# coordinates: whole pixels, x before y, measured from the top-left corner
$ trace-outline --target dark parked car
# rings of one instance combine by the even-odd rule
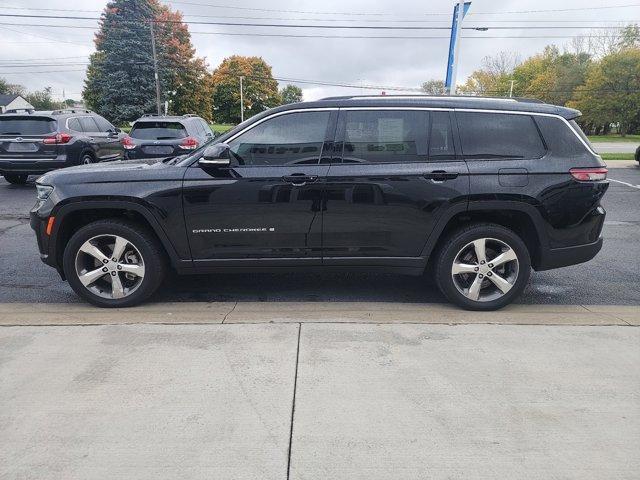
[[[585,262],[600,251],[605,212],[600,202],[608,187],[605,166],[573,119],[581,115],[577,110],[521,100],[451,97],[386,97],[342,97],[279,107],[253,117],[220,137],[218,143],[152,165],[133,162],[51,172],[38,181],[38,201],[31,214],[31,226],[36,232],[42,260],[58,270],[80,296],[103,308],[139,304],[157,289],[168,267],[182,274],[227,271],[310,269],[378,270],[405,274],[434,276],[445,297],[464,308],[479,310],[497,309],[516,299],[528,282],[531,269],[544,270]]]
[[[165,116],[147,115],[135,121],[128,136],[121,141],[126,150],[128,159],[154,158],[181,155],[196,149],[213,138],[214,134],[204,119],[193,115],[175,116]]]
[[[110,160],[118,160],[124,158],[124,150],[120,143],[123,133],[104,118],[88,110],[66,109],[51,111],[35,111],[31,113],[0,114],[0,173],[9,183],[24,184],[30,174],[39,174],[64,167]]]
[[[640,146],[638,146],[635,153],[635,159],[639,164],[640,166]]]

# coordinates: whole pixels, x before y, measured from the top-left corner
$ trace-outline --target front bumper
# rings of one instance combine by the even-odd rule
[[[40,258],[44,263],[56,269],[62,276],[61,268],[57,263],[55,256],[50,252],[51,242],[51,237],[46,234],[46,232],[48,217],[44,218],[40,217],[35,209],[30,212],[30,227],[34,230],[36,237]]]

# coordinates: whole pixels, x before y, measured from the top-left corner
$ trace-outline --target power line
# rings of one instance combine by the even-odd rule
[[[411,26],[377,25],[344,25],[322,24],[289,24],[255,23],[222,22],[206,21],[165,20],[152,19],[148,23],[153,23],[205,25],[242,27],[277,28],[296,28],[357,30],[361,29],[372,30],[450,30],[450,26]],[[576,29],[593,28],[589,26],[560,26],[556,25],[548,26],[517,25],[511,26],[483,26],[475,26],[461,27],[465,30],[478,30],[485,31],[490,29],[497,30],[507,30],[554,29]],[[75,20],[85,20],[98,21],[100,18],[77,16],[34,15],[26,14],[6,14],[0,13],[0,17]],[[46,25],[50,27],[79,28],[87,28],[79,25]],[[603,26],[599,29],[619,29],[619,26]],[[119,23],[130,23],[138,26],[139,22],[119,20]],[[29,26],[46,26],[43,24],[32,24]]]

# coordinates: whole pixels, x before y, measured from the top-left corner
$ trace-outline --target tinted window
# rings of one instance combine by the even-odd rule
[[[71,130],[78,132],[82,132],[82,128],[78,119],[76,118],[72,118],[68,120],[68,128]]]
[[[240,163],[250,165],[283,165],[303,163],[307,164],[318,163],[324,141],[326,136],[330,112],[301,112],[282,115],[263,122],[230,142],[231,151],[235,154]]]
[[[343,156],[343,162],[392,162],[425,161],[427,154],[427,129],[428,113],[423,111],[404,111],[370,110],[365,111],[346,111],[341,113],[340,128],[344,133]]]
[[[83,131],[86,132],[98,132],[100,131],[96,123],[92,117],[80,117],[79,120],[81,126]]]
[[[200,121],[205,135],[212,135],[212,133],[211,129],[207,123],[205,121],[201,120]]]
[[[583,155],[588,152],[587,149],[574,132],[564,121],[559,118],[553,117],[537,116],[536,121],[541,131],[549,150],[555,155],[565,157],[570,157]]]
[[[105,132],[112,130],[115,128],[112,124],[102,117],[98,116],[97,115],[94,119],[99,127],[100,131]]]
[[[181,124],[177,122],[138,122],[140,123],[135,123],[130,133],[130,137],[146,140],[163,140],[184,138],[188,136],[185,127]]]
[[[455,150],[453,142],[453,135],[450,116],[449,112],[431,112],[431,128],[429,142],[429,156],[431,160],[440,160],[455,159]]]
[[[466,158],[518,158],[529,159],[538,158],[544,155],[545,148],[535,124],[531,116],[514,114],[474,113],[457,112],[457,117],[461,140],[463,153]]]
[[[56,124],[55,120],[44,118],[0,118],[0,135],[44,135],[56,131]]]

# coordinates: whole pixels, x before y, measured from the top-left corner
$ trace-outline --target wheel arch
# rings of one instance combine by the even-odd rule
[[[493,223],[503,226],[512,230],[521,237],[530,253],[532,265],[535,269],[540,262],[542,257],[548,248],[542,219],[539,212],[532,205],[509,202],[497,201],[474,204],[467,209],[458,208],[452,211],[447,215],[440,219],[429,238],[422,252],[422,256],[428,259],[428,269],[431,265],[433,258],[451,232],[469,223]]]
[[[164,251],[173,266],[177,265],[181,261],[170,240],[153,215],[145,206],[134,201],[122,200],[83,200],[65,204],[51,213],[57,219],[51,236],[52,240],[49,247],[49,252],[55,259],[59,272],[62,272],[62,259],[65,247],[72,235],[81,227],[96,220],[111,218],[126,218],[139,224],[154,234],[159,239]]]

